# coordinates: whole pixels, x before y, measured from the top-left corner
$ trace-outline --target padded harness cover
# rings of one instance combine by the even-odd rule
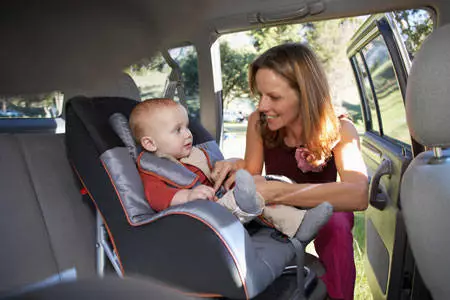
[[[144,150],[139,156],[137,160],[138,167],[141,172],[148,173],[157,177],[164,181],[168,185],[180,188],[191,188],[200,184],[198,181],[199,176],[185,167],[182,163],[177,163],[167,158],[157,156]],[[224,159],[215,141],[210,141],[205,143],[195,146],[202,149],[208,160],[211,167],[213,167],[217,161]]]

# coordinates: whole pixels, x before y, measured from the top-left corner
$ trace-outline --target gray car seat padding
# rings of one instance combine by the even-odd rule
[[[400,200],[408,237],[415,260],[424,281],[434,299],[450,299],[450,286],[447,281],[450,274],[450,261],[448,257],[450,250],[450,191],[448,182],[450,177],[450,150],[443,150],[441,158],[435,158],[432,151],[424,152],[415,157],[406,170],[402,179]],[[433,32],[425,42],[415,58],[408,81],[406,99],[407,120],[412,136],[424,146],[435,147],[450,147],[450,132],[449,128],[450,108],[450,25],[446,25]]]
[[[123,114],[119,113],[115,113],[109,117],[109,122],[114,131],[120,138],[127,148],[130,154],[134,161],[136,161],[139,154],[142,150],[137,146],[129,126],[128,120]]]
[[[100,157],[110,177],[112,183],[115,187],[127,216],[130,225],[135,226],[140,225],[142,221],[148,218],[154,212],[146,201],[143,186],[135,164],[132,159],[136,160],[137,154],[141,149],[136,144],[129,127],[127,118],[122,113],[115,113],[110,116],[109,121],[112,128],[126,146],[127,151],[122,147],[118,147],[105,151]],[[139,156],[139,164],[144,169],[172,180],[176,186],[190,186],[196,178],[194,174],[184,167],[174,163],[168,159],[162,158],[147,152],[142,152]],[[211,164],[214,165],[216,161],[224,159],[215,141],[208,141],[196,146],[202,149],[208,153]]]

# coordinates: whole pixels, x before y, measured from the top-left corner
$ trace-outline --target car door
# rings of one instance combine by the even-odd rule
[[[364,121],[365,131],[361,138],[361,149],[370,177],[369,198],[370,205],[365,214],[365,228],[366,238],[364,267],[372,294],[374,299],[411,299],[414,281],[420,282],[408,245],[399,200],[401,178],[414,153],[422,152],[422,147],[411,139],[407,126],[404,102],[408,72],[410,64],[406,50],[397,33],[393,20],[389,14],[384,14],[370,17],[357,32],[351,42],[347,52],[354,71],[360,94]]]

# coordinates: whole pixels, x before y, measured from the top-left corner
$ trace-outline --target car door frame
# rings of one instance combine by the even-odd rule
[[[349,45],[347,53],[351,63],[358,86],[366,131],[362,137],[362,152],[369,170],[369,175],[380,174],[384,167],[384,176],[371,176],[370,185],[372,191],[377,191],[377,196],[372,199],[383,198],[389,203],[371,202],[366,213],[365,224],[366,236],[365,259],[365,269],[374,299],[427,299],[428,293],[417,271],[408,243],[401,210],[401,204],[399,199],[401,178],[413,156],[423,151],[423,146],[411,138],[411,146],[396,141],[384,135],[382,121],[375,91],[367,64],[363,63],[368,75],[377,113],[380,134],[372,132],[372,121],[366,91],[355,55],[360,55],[364,62],[364,55],[358,54],[365,46],[379,36],[383,38],[389,52],[404,103],[406,91],[406,86],[410,65],[409,56],[397,30],[391,14],[381,14],[370,17],[357,32]],[[378,194],[379,187],[377,182],[381,183],[382,192]],[[382,164],[389,165],[390,171],[385,168]]]

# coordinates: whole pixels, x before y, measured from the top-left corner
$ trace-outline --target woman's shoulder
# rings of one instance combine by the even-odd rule
[[[355,139],[359,139],[359,136],[355,126],[351,119],[345,116],[339,118],[340,126],[340,142],[350,142],[354,140]]]

